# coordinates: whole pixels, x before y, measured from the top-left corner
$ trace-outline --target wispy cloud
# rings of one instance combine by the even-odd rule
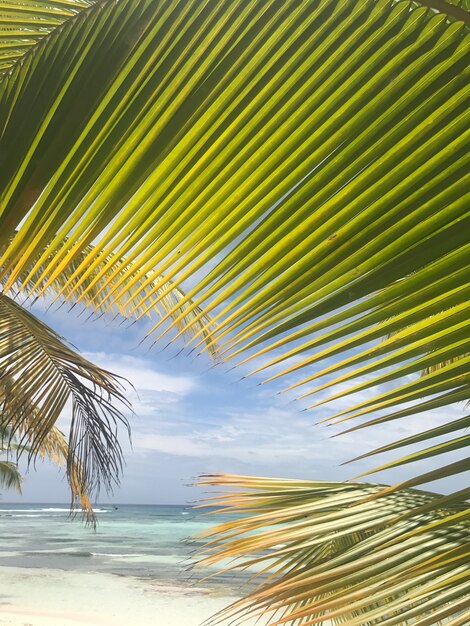
[[[194,390],[196,386],[196,379],[186,375],[171,375],[160,372],[153,361],[147,359],[120,354],[110,354],[103,352],[88,352],[83,355],[96,364],[114,373],[128,381],[137,392],[161,392],[183,396]]]

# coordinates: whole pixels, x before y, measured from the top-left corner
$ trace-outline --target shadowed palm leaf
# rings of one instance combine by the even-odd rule
[[[0,461],[0,487],[8,488],[13,488],[21,494],[21,475],[16,464],[12,462],[8,461]]]
[[[470,607],[470,517],[460,499],[469,497],[470,489],[442,500],[439,495],[417,490],[406,490],[376,498],[384,489],[379,485],[304,481],[225,475],[202,476],[200,484],[223,487],[224,491],[208,501],[208,505],[218,507],[215,513],[236,514],[236,519],[222,523],[199,536],[203,540],[211,539],[198,550],[201,567],[224,561],[223,571],[257,565],[260,584],[247,596],[216,615],[209,623],[217,623],[230,616],[238,624],[250,616],[269,616],[269,624],[303,624],[346,623],[351,626],[362,626],[379,623],[387,626],[412,624],[427,625],[445,623],[446,618],[455,617],[455,624],[464,624]]]
[[[91,493],[102,482],[108,489],[118,478],[121,466],[121,448],[116,435],[117,422],[127,423],[125,417],[111,402],[116,402],[125,408],[130,408],[123,395],[120,384],[112,374],[97,367],[76,353],[53,331],[5,295],[0,295],[0,360],[2,388],[1,405],[2,424],[8,428],[12,437],[19,432],[31,444],[30,456],[47,450],[48,438],[67,402],[71,401],[71,420],[67,464],[70,478],[72,468],[78,463],[81,472],[73,472],[82,492]]]
[[[0,487],[8,488],[14,488],[19,493],[21,493],[21,484],[22,478],[17,465],[15,463],[8,460],[0,460]],[[14,450],[18,450],[18,446],[12,441],[7,428],[0,423],[0,454],[4,453],[8,454]]]

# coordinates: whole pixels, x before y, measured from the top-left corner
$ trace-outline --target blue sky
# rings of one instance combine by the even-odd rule
[[[150,350],[138,344],[151,324],[143,320],[129,327],[102,319],[88,320],[65,307],[46,312],[43,305],[35,305],[34,312],[76,346],[90,360],[128,379],[138,392],[127,391],[136,415],[130,416],[133,446],[128,445],[124,431],[121,436],[125,451],[126,465],[121,485],[112,496],[102,494],[99,502],[134,503],[186,503],[203,497],[202,491],[191,485],[195,476],[202,472],[223,472],[329,480],[348,479],[371,467],[392,458],[393,454],[341,467],[342,462],[394,439],[404,437],[422,428],[422,420],[430,427],[449,417],[463,415],[463,406],[452,407],[425,415],[331,439],[335,429],[314,424],[332,412],[332,407],[321,407],[313,411],[301,411],[303,405],[293,400],[293,395],[275,395],[287,384],[282,379],[261,387],[255,378],[240,380],[241,372],[229,369],[225,364],[211,369],[211,362],[205,357],[194,359],[186,354],[178,354],[179,345],[162,351],[163,344]],[[44,461],[26,474],[22,498],[11,492],[3,493],[3,501],[65,502],[69,500],[67,485],[62,471]],[[432,468],[434,462],[428,461],[373,476],[370,480],[391,483]],[[434,490],[448,491],[464,484],[464,476],[432,486]],[[66,430],[69,417],[66,410],[60,426]],[[464,455],[446,455],[449,462]],[[352,400],[345,398],[342,407]]]

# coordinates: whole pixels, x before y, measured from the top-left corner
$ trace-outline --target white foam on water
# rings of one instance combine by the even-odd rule
[[[106,557],[116,558],[125,557],[144,557],[148,556],[148,555],[137,553],[109,553],[91,552],[91,556]]]
[[[47,512],[65,512],[69,513],[71,509],[69,508],[59,508],[51,507],[49,508],[41,508],[40,511]],[[93,509],[95,513],[107,513],[110,511],[106,509],[95,508]],[[34,510],[38,510],[36,509],[31,509]]]
[[[19,509],[12,509],[0,508],[0,515],[3,513],[19,512],[23,513],[30,512],[37,512],[43,509],[36,509],[38,508],[31,509],[27,509],[23,508]]]
[[[15,518],[31,518],[42,517],[46,517],[48,516],[38,513],[23,513],[19,514],[15,514],[10,516],[10,517]]]

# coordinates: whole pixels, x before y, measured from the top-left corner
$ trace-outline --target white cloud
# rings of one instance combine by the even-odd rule
[[[147,391],[164,392],[180,396],[184,396],[195,389],[196,383],[195,379],[189,376],[172,375],[164,374],[155,369],[154,365],[151,361],[141,358],[118,354],[109,354],[102,352],[88,352],[83,355],[94,363],[128,380],[138,392],[143,391]]]
[[[118,354],[99,352],[86,352],[82,355],[95,364],[125,379],[124,384],[126,397],[131,403],[134,415],[128,415],[134,429],[139,427],[139,421],[146,416],[156,416],[152,423],[157,424],[158,416],[161,412],[168,412],[169,406],[176,405],[186,396],[195,390],[197,386],[196,379],[186,375],[171,375],[160,372],[151,361],[141,358]],[[69,427],[72,415],[72,404],[69,398],[57,425],[66,432]]]
[[[202,460],[209,458],[220,457],[250,463],[256,466],[275,466],[280,463],[298,463],[300,459],[310,461],[325,458],[332,459],[331,449],[325,447],[326,431],[313,428],[311,416],[282,408],[269,408],[252,411],[227,413],[220,421],[216,419],[209,420],[202,424],[176,414],[171,415],[171,419],[156,419],[134,432],[133,440],[135,452],[147,454],[157,452],[180,456],[198,457]],[[336,449],[345,447],[339,440],[335,445]]]

